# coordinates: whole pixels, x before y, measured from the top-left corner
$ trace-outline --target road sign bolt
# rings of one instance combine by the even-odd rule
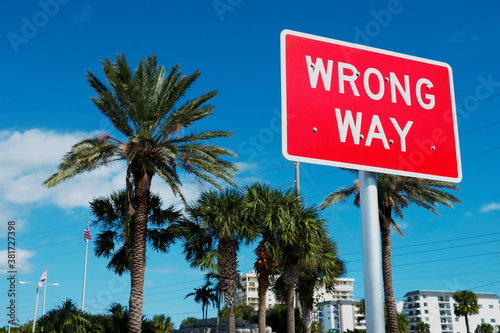
[[[317,128],[315,127],[314,126],[312,130],[314,131],[312,132],[317,132]]]
[[[426,88],[428,90],[431,88],[427,85]]]
[[[359,71],[358,73],[357,71],[356,76],[358,76],[359,78],[360,74]]]
[[[360,137],[361,141],[362,140],[364,139],[364,135],[361,134]]]
[[[389,78],[386,77],[385,80],[387,83],[389,80]]]
[[[435,150],[435,146],[432,146],[431,149],[433,152]]]
[[[391,139],[390,141],[389,139],[389,143],[392,144],[395,142]]]

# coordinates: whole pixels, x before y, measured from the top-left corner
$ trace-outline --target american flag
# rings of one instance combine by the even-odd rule
[[[88,242],[88,240],[92,240],[92,235],[90,230],[88,226],[84,231],[84,238],[85,242]]]
[[[42,282],[42,283],[46,281],[46,277],[47,277],[46,271],[45,270],[42,274],[40,282]]]

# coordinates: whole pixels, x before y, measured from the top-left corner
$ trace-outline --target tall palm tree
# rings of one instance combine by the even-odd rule
[[[202,312],[203,328],[203,332],[207,331],[206,330],[206,321],[208,314],[208,308],[210,304],[215,305],[217,301],[217,297],[215,293],[215,289],[211,288],[211,282],[207,282],[200,288],[195,288],[195,291],[187,294],[185,298],[189,297],[194,296],[194,302],[202,304]]]
[[[192,99],[184,99],[185,94],[201,74],[197,71],[186,77],[175,65],[167,75],[164,67],[158,65],[156,56],[152,55],[145,59],[140,60],[135,72],[131,71],[124,55],[118,54],[115,63],[106,58],[103,62],[103,69],[110,88],[91,72],[87,72],[87,80],[98,96],[91,99],[101,113],[105,115],[123,138],[113,138],[107,134],[85,139],[75,145],[63,158],[58,170],[43,183],[46,187],[52,187],[79,174],[91,171],[119,160],[124,160],[127,164],[126,181],[129,197],[134,193],[135,201],[129,204],[129,209],[134,215],[134,227],[132,243],[133,255],[131,274],[131,290],[129,304],[130,311],[129,332],[141,332],[145,262],[145,253],[147,234],[147,218],[152,177],[157,175],[167,182],[174,194],[184,198],[181,192],[182,185],[178,170],[182,169],[200,181],[205,181],[216,187],[221,188],[216,180],[221,179],[233,185],[231,178],[237,169],[233,163],[223,159],[227,156],[235,156],[230,150],[206,143],[211,139],[231,136],[233,134],[225,131],[203,131],[198,133],[185,131],[195,122],[213,114],[213,106],[206,103],[217,94],[214,90]]]
[[[454,184],[441,181],[390,175],[380,173],[377,177],[379,217],[382,247],[382,257],[384,290],[385,304],[387,311],[389,333],[398,333],[398,325],[396,305],[392,284],[391,251],[391,226],[398,234],[403,235],[394,219],[396,216],[403,220],[403,214],[402,210],[411,204],[415,204],[437,214],[436,208],[439,203],[452,208],[452,203],[459,203],[461,200],[445,191],[460,189]],[[325,208],[334,204],[340,201],[344,201],[351,196],[355,197],[354,201],[355,205],[359,207],[360,194],[359,191],[359,180],[356,180],[354,186],[343,188],[333,192],[327,196],[321,206],[321,208]]]
[[[468,316],[478,314],[479,310],[478,299],[475,293],[470,291],[464,290],[462,291],[458,291],[453,294],[453,299],[457,304],[454,309],[454,313],[457,317],[462,316],[465,318],[467,333],[470,333],[469,323],[468,320]]]
[[[132,260],[133,229],[134,217],[127,208],[128,203],[126,190],[122,190],[111,194],[110,196],[106,196],[95,198],[90,203],[91,213],[97,219],[92,223],[101,230],[96,238],[95,245],[95,254],[99,257],[103,256],[111,259],[107,267],[118,275],[122,275],[125,272],[129,272]],[[165,209],[162,208],[162,199],[156,194],[150,194],[149,204],[147,216],[148,227],[146,232],[148,245],[158,252],[166,253],[171,245],[175,242],[175,233],[171,224],[181,218],[182,214],[172,206]],[[132,193],[131,200],[133,203],[135,198]]]
[[[275,274],[279,261],[279,243],[278,239],[282,233],[287,223],[293,223],[292,217],[294,212],[300,208],[300,203],[295,192],[291,190],[285,192],[279,189],[273,189],[266,185],[259,182],[245,188],[245,205],[249,215],[253,217],[255,222],[259,226],[260,240],[254,252],[257,257],[254,267],[258,276],[258,318],[259,332],[265,332],[266,324],[266,294],[269,284],[269,278]]]
[[[204,270],[208,270],[218,273],[225,304],[228,310],[228,333],[235,333],[235,313],[236,291],[238,276],[238,268],[237,253],[242,242],[249,243],[255,239],[257,234],[252,225],[247,222],[243,201],[243,194],[237,189],[227,189],[221,192],[215,190],[202,193],[198,200],[186,207],[186,214],[189,220],[179,226],[185,242],[184,251],[187,259],[192,267],[198,267]]]
[[[345,273],[345,267],[343,261],[338,258],[338,253],[336,245],[327,235],[323,235],[318,241],[322,246],[317,255],[318,257],[312,265],[303,267],[300,272],[297,288],[298,299],[301,307],[302,316],[302,320],[304,328],[304,333],[311,333],[311,327],[313,319],[314,299],[315,292],[323,285],[327,291],[334,291],[337,278],[341,276]]]

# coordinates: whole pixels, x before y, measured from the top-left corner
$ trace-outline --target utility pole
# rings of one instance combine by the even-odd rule
[[[300,170],[299,162],[297,161],[295,161],[295,189],[298,197],[300,197],[300,177],[299,168]]]

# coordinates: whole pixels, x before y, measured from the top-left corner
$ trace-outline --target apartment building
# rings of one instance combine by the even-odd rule
[[[246,274],[240,273],[239,279],[240,287],[237,288],[236,297],[236,305],[243,304],[253,306],[257,311],[258,307],[258,282],[256,270],[252,270]],[[268,288],[266,295],[266,306],[268,307],[272,306],[277,303],[274,293]]]
[[[434,333],[466,333],[465,317],[458,317],[454,315],[454,309],[455,303],[452,297],[454,291],[444,291],[418,290],[406,293],[404,302],[403,313],[407,316],[410,321],[410,333],[415,333],[415,323],[422,321],[430,325],[430,331]],[[500,310],[499,297],[494,293],[475,293],[478,298],[478,302],[480,309],[479,314],[470,316],[469,321],[470,330],[474,331],[479,324],[484,323],[488,323],[495,327],[500,324]]]
[[[350,300],[328,300],[330,301],[320,302],[317,305],[317,321],[323,324],[323,332],[327,332],[333,329],[339,332],[344,332],[347,330],[362,329],[366,330],[366,323],[365,316],[359,310],[357,305],[360,301]]]
[[[237,290],[236,299],[236,305],[243,304],[254,306],[253,307],[258,310],[258,285],[257,274],[255,270],[252,270],[245,274],[241,273],[239,278],[240,286]],[[318,290],[316,294],[317,299],[321,302],[333,300],[353,300],[354,294],[354,279],[348,278],[339,278],[334,291],[330,293],[326,291],[324,287]],[[266,306],[269,307],[277,303],[274,293],[268,288],[266,295]]]

